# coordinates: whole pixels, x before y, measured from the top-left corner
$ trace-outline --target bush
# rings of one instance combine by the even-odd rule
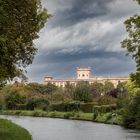
[[[112,111],[117,109],[116,105],[112,104],[114,105],[109,105],[95,106],[93,108],[93,113],[98,114],[110,112],[112,112]]]
[[[57,103],[55,104],[51,104],[49,108],[50,111],[58,111],[63,112],[64,110],[64,104],[62,103]]]
[[[16,110],[26,110],[26,104],[16,104]]]
[[[50,109],[52,111],[58,111],[62,112],[67,111],[65,112],[75,111],[79,111],[80,105],[80,103],[78,102],[73,102],[69,103],[63,103],[51,104]]]
[[[74,116],[74,113],[70,112],[69,112],[65,114],[64,113],[64,118],[66,119],[70,119],[69,118]]]
[[[30,98],[27,102],[27,109],[30,110],[38,109],[47,110],[49,103],[49,101],[43,98],[39,97],[34,97]]]
[[[0,110],[2,110],[2,105],[0,105]]]
[[[56,112],[51,112],[50,115],[50,117],[56,117]]]
[[[33,116],[36,117],[41,116],[39,111],[37,110],[36,109],[33,113]]]
[[[6,108],[9,109],[16,109],[14,110],[19,109],[19,104],[23,104],[26,103],[26,96],[18,91],[19,90],[14,90],[12,91],[10,92],[12,93],[7,94],[5,98]]]
[[[80,103],[78,102],[72,102],[70,103],[65,103],[64,106],[64,110],[67,111],[79,111],[80,105]]]
[[[92,113],[93,112],[93,108],[94,104],[92,103],[81,103],[80,106],[80,111],[87,113]]]
[[[117,99],[110,96],[108,96],[104,95],[106,96],[102,96],[98,98],[97,97],[97,101],[99,105],[105,105],[112,104],[116,104],[117,100]]]
[[[75,111],[73,112],[77,111],[75,112],[80,111],[87,113],[92,113],[93,112],[93,108],[95,104],[93,103],[85,103],[75,102],[71,102],[69,103],[63,103],[51,104],[49,109],[52,111],[67,112],[72,112]]]
[[[125,106],[123,114],[123,122],[124,126],[128,127],[129,128],[136,128],[140,129],[140,95],[137,95],[133,97],[127,104],[127,106]]]

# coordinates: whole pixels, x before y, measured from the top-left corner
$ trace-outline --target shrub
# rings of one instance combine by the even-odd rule
[[[33,112],[33,116],[36,117],[40,116],[40,112],[36,110]]]
[[[80,103],[78,102],[72,102],[68,103],[63,103],[51,104],[50,109],[52,111],[59,111],[63,112],[64,111],[68,112],[73,111],[79,111],[80,105]]]
[[[123,116],[123,122],[124,126],[128,127],[129,128],[136,128],[140,129],[140,94],[135,96],[130,100],[129,101],[127,105],[125,105]]]
[[[16,109],[19,110],[26,110],[26,104],[16,104]]]
[[[50,117],[56,117],[56,112],[51,112],[50,115]]]
[[[70,112],[69,112],[65,114],[64,113],[64,118],[66,119],[70,119],[69,118],[74,116],[74,114]]]
[[[38,109],[47,110],[48,104],[49,106],[49,101],[43,98],[39,97],[34,97],[30,98],[27,102],[27,109],[30,110],[34,110],[35,108]]]
[[[7,94],[5,98],[6,108],[9,109],[18,109],[18,105],[20,104],[24,104],[26,101],[26,96],[18,91],[19,90],[14,90],[12,91],[10,92],[12,93]]]
[[[114,104],[116,104],[117,100],[117,99],[110,96],[105,96],[107,95],[103,96],[102,96],[98,98],[97,99],[98,104],[101,105]]]
[[[81,103],[80,106],[80,110],[86,113],[90,113],[93,112],[93,108],[94,104],[92,103]]]
[[[15,115],[20,115],[21,111],[17,110],[19,111],[15,111]]]
[[[78,102],[72,102],[70,103],[65,103],[64,106],[64,110],[67,111],[79,111],[80,107],[80,103]]]
[[[116,105],[112,104],[114,105],[109,105],[95,106],[93,108],[93,113],[98,114],[110,112],[112,112],[112,111],[117,109]]]
[[[56,104],[51,104],[49,108],[51,111],[61,111],[59,112],[64,111],[64,104],[62,103],[54,103]]]

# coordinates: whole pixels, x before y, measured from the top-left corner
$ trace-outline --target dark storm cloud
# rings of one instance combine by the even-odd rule
[[[135,70],[135,63],[130,57],[126,57],[124,51],[121,47],[120,43],[126,36],[125,26],[123,24],[124,20],[133,15],[140,12],[140,9],[137,3],[132,0],[42,0],[44,5],[53,16],[54,17],[50,18],[46,29],[42,30],[40,34],[40,38],[35,43],[39,50],[38,54],[35,58],[34,62],[28,69],[28,75],[31,81],[37,81],[42,82],[45,75],[53,76],[57,78],[75,77],[75,67],[87,67],[89,66],[93,68],[93,73],[100,76],[105,75],[127,75]]]
[[[61,9],[55,12],[53,16],[54,16],[52,22],[51,21],[51,26],[63,26],[63,27],[67,26],[71,26],[78,23],[88,19],[89,20],[95,18],[97,18],[101,16],[105,15],[110,12],[110,11],[107,6],[109,3],[114,1],[115,0],[66,0],[68,1],[63,1],[61,2],[65,5],[69,4],[69,8],[65,9]],[[71,3],[69,2],[71,1]]]
[[[112,76],[114,75],[125,76],[133,71],[135,65],[131,59],[130,57],[126,57],[125,55],[125,51],[124,53],[113,52],[97,51],[90,52],[92,51],[85,50],[87,51],[82,51],[79,53],[73,52],[75,53],[69,54],[71,53],[62,53],[58,50],[53,50],[46,54],[45,55],[45,51],[42,55],[38,55],[34,63],[34,67],[31,67],[35,70],[34,72],[29,74],[29,76],[33,77],[34,81],[36,78],[40,81],[43,81],[43,77],[46,76],[52,76],[55,78],[69,78],[75,77],[75,71],[76,67],[80,66],[81,67],[87,67],[89,66],[93,68],[93,71],[94,75],[103,76]],[[37,78],[36,76],[37,74]]]
[[[117,58],[119,61],[119,59],[123,61],[125,61],[129,59],[125,56],[125,52],[109,52],[102,50],[91,51],[90,48],[91,47],[80,47],[79,50],[69,53],[71,52],[63,52],[62,48],[61,50],[57,49],[50,50],[48,54],[43,56],[45,56],[45,59],[44,58],[42,59],[47,60],[50,62],[55,63],[62,62],[60,63],[74,61],[78,60],[81,61],[84,59],[100,59],[105,58],[103,59],[112,58]]]

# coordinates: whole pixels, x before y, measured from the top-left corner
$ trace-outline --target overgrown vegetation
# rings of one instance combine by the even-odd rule
[[[109,93],[111,92],[112,93],[114,89],[115,89],[113,85],[109,87],[104,84],[101,92],[98,91],[98,96],[95,88],[93,91],[94,83],[90,86],[87,82],[81,81],[75,86],[71,85],[68,89],[68,87],[64,88],[59,88],[52,84],[44,85],[35,83],[23,84],[18,83],[10,85],[5,86],[1,91],[1,102],[0,102],[6,109],[19,110],[19,109],[26,110],[35,110],[35,109],[63,111],[80,111],[90,110],[91,113],[94,110],[92,109],[94,105],[109,105],[116,104],[117,100],[117,96],[119,95],[119,92],[116,93],[116,97],[112,96],[114,95]],[[104,92],[104,95],[102,95],[102,92]],[[94,84],[97,86],[97,83]],[[100,89],[100,85],[99,83],[99,87]],[[71,91],[71,93],[68,92]],[[85,111],[88,112],[90,111]],[[98,90],[98,86],[97,89]]]
[[[86,82],[82,81],[75,86],[74,86],[69,83],[65,88],[61,87],[59,88],[52,84],[45,85],[34,83],[25,84],[17,83],[10,85],[5,86],[0,92],[0,107],[1,113],[10,114],[7,110],[11,110],[11,114],[16,115],[25,115],[38,116],[57,117],[75,119],[80,119],[97,121],[109,123],[122,124],[127,127],[132,128],[140,128],[140,123],[138,118],[140,118],[139,108],[140,94],[139,96],[140,90],[135,84],[130,81],[122,83],[119,83],[117,87],[115,87],[108,81],[103,84],[96,82],[90,85]],[[91,117],[82,117],[85,113],[89,113]],[[31,111],[25,111],[29,109]],[[59,111],[61,115],[59,117]],[[84,86],[84,91],[83,89]]]
[[[96,121],[104,122],[109,123],[121,124],[121,120],[113,121],[113,113],[120,118],[121,114],[117,113],[118,106],[122,106],[121,103],[121,98],[126,95],[124,94],[125,90],[126,83],[119,83],[116,89],[108,80],[105,84],[101,84],[97,82],[90,85],[86,82],[82,81],[75,86],[68,83],[66,87],[64,88],[61,87],[59,88],[52,84],[45,85],[34,83],[25,84],[17,83],[10,85],[5,86],[1,91],[2,98],[0,103],[3,110],[0,114],[19,115],[23,115],[49,117],[54,117],[72,119],[78,119]]]

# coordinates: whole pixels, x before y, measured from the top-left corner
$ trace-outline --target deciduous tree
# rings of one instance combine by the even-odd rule
[[[132,55],[133,59],[134,58],[137,65],[136,66],[136,72],[132,74],[131,73],[131,77],[132,81],[134,81],[136,85],[140,87],[140,15],[136,15],[132,17],[131,17],[124,22],[126,27],[126,31],[128,32],[128,36],[124,41],[123,39],[122,46],[122,47],[127,49],[128,53],[128,54]],[[140,0],[137,0],[139,4],[140,4]]]
[[[0,0],[0,82],[2,82],[9,79],[13,79],[16,76],[20,76],[21,73],[23,73],[23,69],[27,67],[28,65],[32,63],[34,56],[35,55],[37,50],[34,46],[33,40],[38,38],[39,37],[38,33],[44,26],[46,22],[50,15],[48,14],[47,10],[42,8],[40,0]]]

